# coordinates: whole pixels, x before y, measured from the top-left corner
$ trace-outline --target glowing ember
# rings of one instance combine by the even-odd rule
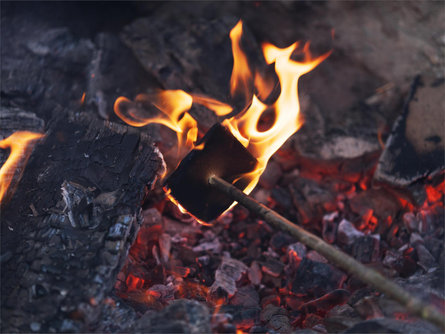
[[[16,185],[19,180],[20,179],[25,167],[33,146],[33,141],[43,137],[43,134],[35,133],[27,131],[19,131],[14,133],[4,140],[0,141],[0,149],[10,149],[10,154],[7,160],[0,169],[0,203],[2,203],[9,199],[13,194]],[[15,184],[11,184],[15,178]]]
[[[86,94],[84,91],[83,93],[80,100],[79,99],[80,105],[84,105],[86,96]]]
[[[144,224],[116,285],[117,296],[142,308],[159,309],[173,299],[192,299],[206,304],[212,315],[210,319],[213,332],[253,332],[262,328],[275,328],[276,324],[291,329],[314,326],[313,324],[332,317],[331,312],[351,308],[349,303],[356,288],[355,283],[327,263],[325,259],[281,232],[275,232],[265,223],[235,210],[228,223],[202,227],[192,222],[169,218],[169,209],[161,208],[163,218],[156,225]],[[425,186],[427,197],[423,206],[415,207],[405,200],[394,198],[398,213],[390,216],[383,205],[367,209],[357,215],[347,206],[341,205],[340,201],[348,201],[363,193],[371,193],[372,174],[375,169],[370,169],[359,180],[343,175],[331,175],[322,178],[314,172],[313,178],[320,183],[331,183],[332,191],[338,194],[339,201],[333,209],[323,207],[324,216],[331,216],[334,210],[336,214],[332,221],[339,247],[364,261],[376,263],[380,260],[385,268],[404,277],[410,275],[420,268],[419,248],[420,234],[431,237],[435,227],[441,232],[444,195],[444,181],[430,182]],[[361,310],[363,319],[369,319],[381,315],[375,307],[375,295],[362,297],[352,308]],[[161,247],[164,233],[170,234],[172,243],[167,261],[156,261],[156,254]],[[228,270],[223,281],[228,285],[220,284],[217,290],[213,288],[217,275],[215,271]],[[396,309],[391,318],[408,321],[415,319]],[[238,268],[235,263],[247,265],[253,260],[246,272],[239,277],[233,274]],[[231,254],[234,266],[224,266],[222,250]],[[417,231],[417,239],[407,239],[407,228]],[[320,231],[323,225],[321,218],[310,220]],[[379,203],[393,202],[393,196],[385,192],[388,197]],[[407,224],[406,212],[413,218],[412,226]],[[389,248],[383,252],[378,249],[382,245]],[[227,291],[233,284],[235,293]],[[378,233],[379,238],[370,237]],[[344,217],[351,217],[351,223]],[[311,170],[304,174],[309,177]],[[255,309],[261,312],[250,312]]]
[[[329,56],[330,52],[316,58],[312,57],[307,43],[301,47],[297,42],[286,48],[281,49],[267,43],[263,45],[264,58],[268,64],[275,64],[275,69],[282,90],[277,100],[270,105],[263,104],[257,96],[267,97],[271,91],[273,86],[257,72],[251,70],[247,57],[241,47],[242,25],[240,20],[230,33],[234,62],[230,85],[231,98],[242,96],[251,103],[247,109],[232,117],[224,120],[222,124],[236,137],[259,162],[257,169],[249,175],[243,175],[248,181],[248,185],[243,192],[249,194],[256,185],[270,158],[283,144],[286,140],[300,128],[303,122],[300,112],[298,93],[298,81],[301,76],[309,72]],[[163,124],[177,133],[178,141],[178,153],[182,154],[185,150],[200,149],[194,145],[198,137],[198,126],[196,120],[188,113],[193,103],[201,104],[214,112],[219,116],[225,116],[232,112],[233,108],[225,103],[200,95],[193,95],[180,90],[166,90],[150,95],[138,95],[134,102],[124,97],[117,98],[114,108],[116,114],[124,121],[133,126],[143,126],[153,123]],[[258,128],[264,112],[272,113],[274,117],[274,123],[263,131]],[[146,110],[148,105],[153,105],[161,111],[164,115],[156,117],[149,117]],[[300,62],[291,59],[292,54],[299,51],[304,54],[304,61]],[[256,95],[251,96],[255,88]]]

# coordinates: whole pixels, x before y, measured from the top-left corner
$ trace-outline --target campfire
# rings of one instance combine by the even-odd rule
[[[175,185],[172,200],[182,208],[180,203],[175,200],[175,196],[180,196],[182,205],[196,206],[186,199],[194,193],[197,208],[194,213],[200,212],[206,197],[210,195],[202,187],[190,188],[198,184],[197,178],[207,179],[211,173],[223,175],[232,182],[242,185],[243,190],[248,194],[254,189],[270,158],[284,143],[292,135],[302,126],[302,120],[298,96],[298,83],[300,76],[310,71],[326,58],[329,53],[312,60],[308,42],[301,48],[305,62],[297,62],[290,58],[299,45],[297,42],[286,48],[280,49],[270,44],[263,44],[264,58],[268,64],[274,64],[276,74],[279,80],[280,94],[270,106],[260,101],[257,95],[267,99],[272,91],[273,87],[268,87],[266,82],[273,82],[273,78],[262,78],[260,72],[251,70],[246,56],[241,48],[242,24],[240,20],[230,32],[233,55],[233,70],[230,82],[231,98],[235,100],[240,97],[244,103],[243,110],[234,111],[234,107],[205,96],[193,96],[181,90],[161,91],[150,96],[138,95],[133,103],[125,97],[118,98],[114,106],[115,113],[124,121],[133,126],[143,126],[153,123],[159,123],[177,132],[178,152],[202,151],[203,156],[212,155],[201,159],[188,168],[196,169],[203,165],[209,165],[198,171],[193,171],[189,184],[183,180],[186,176],[176,174],[169,183]],[[232,136],[224,134],[224,130],[210,130],[211,135],[198,141],[199,131],[197,121],[188,113],[194,102],[206,106],[220,116],[235,115],[222,121],[222,126],[229,131],[235,140],[223,139]],[[151,118],[143,115],[143,105],[152,102],[165,116]],[[197,218],[216,219],[226,208],[216,210],[214,215],[207,214]],[[244,153],[241,147],[231,150],[237,140],[248,150]],[[263,120],[267,112],[269,122]],[[215,198],[212,202],[219,202],[222,198]],[[172,186],[167,190],[170,194]],[[229,172],[230,164],[233,170]]]
[[[397,64],[392,82],[378,85],[365,96],[358,91],[368,89],[355,81],[358,103],[351,105],[352,114],[325,115],[315,108],[337,103],[324,100],[326,91],[311,91],[315,81],[322,88],[338,64],[336,76],[349,75],[338,50],[347,45],[341,22],[317,32],[325,42],[290,41],[291,34],[275,43],[280,24],[268,33],[247,14],[241,20],[216,18],[201,20],[187,30],[179,29],[187,20],[180,19],[161,36],[150,34],[161,27],[168,27],[178,9],[159,5],[156,16],[123,18],[119,39],[112,33],[95,32],[95,40],[72,35],[68,29],[42,26],[33,34],[15,32],[16,39],[22,38],[27,51],[12,48],[1,70],[21,69],[14,61],[22,51],[31,53],[30,66],[47,66],[46,74],[68,80],[42,92],[30,85],[25,101],[19,84],[5,80],[2,105],[0,191],[2,215],[2,330],[26,332],[175,332],[212,333],[371,332],[437,332],[444,329],[443,246],[445,196],[443,130],[440,125],[443,79],[425,69],[423,74],[397,78]],[[286,17],[284,4],[248,3],[255,16],[274,8],[273,17]],[[351,10],[364,15],[359,9],[324,4],[306,9],[309,16],[324,10],[340,16]],[[9,5],[10,21],[25,22],[27,10]],[[369,71],[350,63],[354,73],[364,75]],[[79,71],[80,81],[73,81],[73,71]],[[206,4],[202,13],[219,6]],[[317,119],[323,119],[323,129],[316,127]],[[220,59],[201,56],[214,52]],[[37,24],[31,20],[24,31]],[[33,104],[38,112],[29,112]]]

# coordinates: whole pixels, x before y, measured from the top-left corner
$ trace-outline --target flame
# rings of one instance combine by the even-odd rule
[[[249,183],[244,192],[248,195],[256,185],[270,158],[284,143],[291,136],[303,125],[303,119],[300,113],[300,107],[298,93],[298,81],[301,76],[311,71],[329,56],[331,51],[313,59],[309,49],[309,43],[301,45],[297,42],[286,48],[279,48],[266,42],[262,47],[264,58],[267,64],[273,65],[278,78],[281,90],[277,100],[269,105],[262,102],[259,97],[264,99],[269,96],[275,85],[258,71],[252,71],[247,58],[241,47],[241,41],[243,30],[241,19],[231,31],[230,35],[234,60],[233,69],[230,82],[230,91],[232,98],[236,96],[242,96],[250,101],[250,106],[240,113],[231,117],[232,106],[202,95],[187,93],[181,90],[170,90],[160,91],[151,95],[138,95],[134,102],[124,97],[118,98],[115,103],[115,113],[124,121],[133,126],[143,126],[153,123],[163,124],[177,133],[179,147],[190,150],[203,148],[194,146],[198,135],[198,126],[196,120],[190,115],[189,111],[193,103],[200,104],[211,110],[218,116],[224,116],[228,117],[222,122],[241,143],[258,161],[258,167],[254,172],[243,176]],[[264,112],[272,113],[274,117],[273,124],[265,130],[258,128]],[[146,116],[148,103],[153,105],[163,113],[161,116],[153,117]],[[303,61],[296,61],[290,58],[297,52],[303,54]]]
[[[171,195],[171,190],[165,187],[162,189],[164,189],[166,196],[170,201],[178,207],[179,211],[183,214],[187,214],[192,217],[200,224],[206,226],[212,226],[212,224],[210,224],[201,220],[190,213]]]
[[[164,90],[151,95],[140,94],[136,97],[134,102],[124,97],[120,97],[115,101],[114,108],[115,113],[125,122],[130,125],[137,127],[141,127],[153,123],[161,124],[171,129],[177,133],[178,143],[178,147],[192,147],[192,143],[197,139],[198,132],[197,123],[187,112],[192,107],[193,98],[188,94],[181,90]],[[145,111],[144,106],[151,103],[164,114],[156,117],[149,117],[143,115]]]
[[[292,54],[299,47],[297,42],[288,47],[281,49],[276,47],[266,42],[263,46],[263,52],[266,62],[270,64],[275,63],[275,70],[280,82],[281,90],[280,94],[275,103],[270,106],[265,105],[254,94],[251,106],[243,113],[226,120],[222,123],[227,126],[233,134],[259,162],[256,171],[249,176],[252,180],[244,191],[247,195],[255,187],[271,156],[283,145],[285,141],[299,129],[303,123],[301,115],[298,94],[298,81],[301,76],[309,72],[329,56],[329,52],[317,58],[313,59],[309,51],[309,45],[307,42],[303,49],[305,60],[304,62],[298,62],[291,59]],[[274,123],[265,131],[258,130],[258,126],[261,116],[267,110],[272,110],[275,117]],[[256,88],[263,85],[256,84]]]
[[[83,105],[85,102],[86,94],[84,91],[83,93],[80,100],[79,101],[80,105]]]
[[[244,95],[244,97],[249,98],[250,92],[250,83],[252,79],[252,75],[247,58],[241,48],[242,26],[242,21],[240,20],[236,25],[230,32],[230,36],[232,47],[232,51],[234,63],[230,83],[230,92],[233,98],[236,94]]]
[[[192,96],[193,98],[193,102],[204,106],[213,111],[214,111],[217,116],[223,116],[227,115],[232,112],[233,108],[230,106],[217,100],[201,95],[197,94],[193,94]]]
[[[254,82],[257,96],[262,100],[265,100],[272,92],[275,87],[275,81],[270,78],[264,77],[261,73],[257,72],[256,71]]]
[[[10,188],[12,180],[15,178],[17,183],[18,182],[23,172],[31,151],[32,146],[32,142],[44,136],[42,134],[25,131],[19,131],[14,133],[7,138],[0,141],[0,149],[10,149],[10,154],[8,158],[1,168],[0,171],[0,203],[3,203],[7,199],[11,197],[14,191],[14,186]]]

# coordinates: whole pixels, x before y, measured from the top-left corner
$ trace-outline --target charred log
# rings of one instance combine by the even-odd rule
[[[34,113],[28,112],[16,107],[12,107],[0,106],[0,137],[3,138],[7,137],[14,132],[19,130],[23,130],[37,132],[42,132],[44,128],[44,121],[36,116]]]
[[[394,187],[402,188],[409,191],[419,205],[425,200],[425,194],[417,191],[416,183],[428,177],[433,177],[445,169],[444,142],[444,124],[443,107],[445,103],[443,92],[444,82],[425,77],[417,77],[412,84],[412,88],[404,107],[403,113],[396,122],[379,161],[374,177],[378,181],[389,184]]]
[[[111,291],[118,273],[142,221],[140,206],[144,195],[154,182],[162,168],[161,159],[150,138],[126,127],[94,120],[82,114],[68,119],[60,118],[50,124],[45,140],[36,146],[23,177],[13,198],[2,210],[2,331],[42,331],[46,332],[87,331],[94,329],[105,300]]]

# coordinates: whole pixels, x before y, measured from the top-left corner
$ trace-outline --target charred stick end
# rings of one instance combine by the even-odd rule
[[[241,190],[245,189],[249,182],[248,178],[242,176],[253,171],[257,165],[257,161],[237,139],[224,127],[218,123],[210,129],[198,144],[203,149],[194,149],[183,159],[178,167],[170,176],[166,181],[165,185],[171,191],[171,195],[189,212],[199,219],[208,222],[215,219],[225,211],[234,202],[231,198],[208,184],[208,179],[213,175],[217,176],[234,185]]]

